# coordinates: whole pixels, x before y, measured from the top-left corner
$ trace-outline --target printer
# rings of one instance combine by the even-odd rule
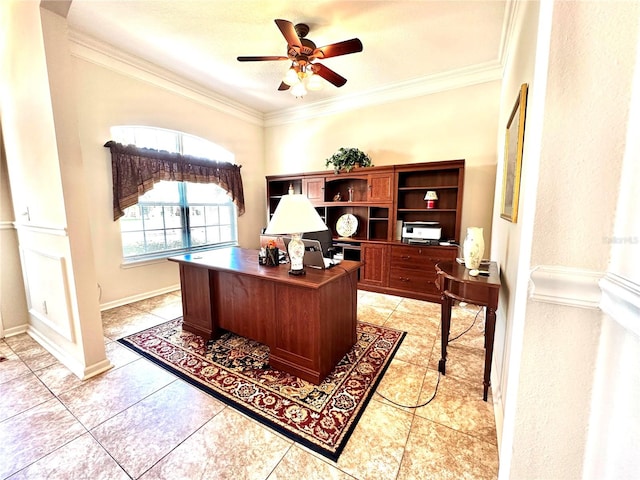
[[[409,244],[428,245],[438,245],[441,237],[441,232],[442,230],[439,222],[404,222],[402,230],[402,241]]]

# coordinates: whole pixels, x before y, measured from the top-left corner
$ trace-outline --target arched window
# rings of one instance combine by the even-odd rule
[[[237,209],[227,192],[218,185],[177,181],[160,181],[138,198],[138,203],[125,209],[124,214],[119,220],[121,231],[124,262],[130,262],[171,256],[187,252],[237,244]],[[145,126],[116,126],[111,128],[112,139],[120,144],[165,151],[223,162],[234,163],[234,155],[220,146],[204,139],[177,131]]]

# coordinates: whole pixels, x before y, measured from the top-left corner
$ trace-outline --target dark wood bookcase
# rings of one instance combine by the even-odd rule
[[[266,177],[268,218],[270,219],[282,196],[288,193],[289,188],[308,197],[332,233],[335,246],[343,251],[344,259],[363,261],[357,288],[439,302],[440,297],[435,287],[435,263],[455,259],[461,239],[461,220],[464,179],[464,160],[441,161],[355,169],[350,172],[336,174],[332,171],[302,173],[290,175],[275,175]],[[453,246],[410,245],[402,242],[401,231],[403,222],[438,222],[442,229],[441,241],[453,242]],[[358,220],[358,230],[348,238],[340,237],[336,230],[336,222],[343,214],[353,214]],[[428,190],[436,191],[438,198],[435,208],[427,209],[424,197]]]

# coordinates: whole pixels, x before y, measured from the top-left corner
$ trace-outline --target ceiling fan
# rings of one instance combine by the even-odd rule
[[[302,23],[294,25],[289,20],[276,19],[275,22],[287,42],[287,56],[240,56],[236,59],[241,62],[258,61],[269,61],[290,60],[292,64],[277,90],[287,90],[291,87],[291,93],[295,96],[302,96],[306,93],[306,89],[315,90],[322,87],[322,83],[318,77],[323,78],[337,87],[342,87],[348,80],[321,63],[313,63],[317,60],[329,58],[363,51],[363,45],[359,39],[355,38],[317,48],[314,42],[306,38],[309,31],[308,25]]]

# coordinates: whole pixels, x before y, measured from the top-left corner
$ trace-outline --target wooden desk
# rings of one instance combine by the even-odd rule
[[[356,342],[357,298],[357,271],[361,264],[353,261],[344,261],[329,270],[306,269],[306,275],[297,277],[288,275],[289,266],[267,267],[258,264],[258,251],[239,248],[226,248],[194,254],[188,254],[168,259],[180,263],[180,275],[183,311],[183,329],[207,338],[213,338],[221,328],[267,345],[270,349],[269,363],[273,368],[290,373],[318,385]]]
[[[483,400],[487,400],[491,369],[496,317],[500,285],[499,271],[495,262],[491,262],[488,269],[484,265],[482,269],[489,270],[490,276],[479,276],[474,277],[469,275],[469,270],[456,262],[442,262],[435,266],[437,275],[436,284],[441,295],[441,358],[437,369],[444,375],[447,355],[447,349],[451,319],[451,310],[454,300],[462,301],[487,307],[484,345],[485,349],[484,384]]]

